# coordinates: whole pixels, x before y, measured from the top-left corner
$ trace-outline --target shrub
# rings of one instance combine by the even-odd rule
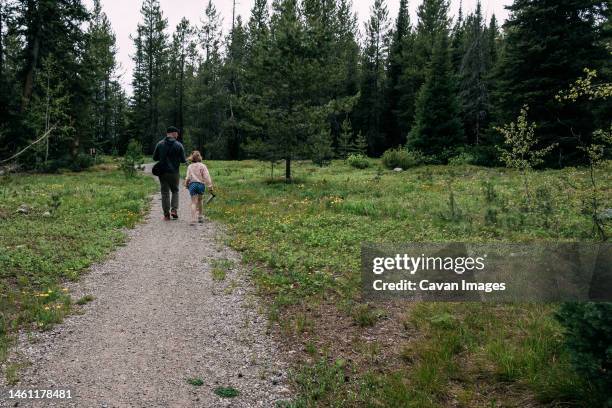
[[[419,151],[414,151],[403,148],[394,148],[386,151],[382,157],[382,162],[385,167],[389,169],[399,168],[406,169],[416,167],[425,163],[427,159],[423,153]]]
[[[70,167],[70,162],[68,158],[64,157],[61,158],[49,160],[45,163],[41,163],[38,167],[38,171],[44,173],[48,173],[52,174],[59,173],[61,169],[66,169]]]
[[[449,166],[456,166],[469,165],[474,164],[475,160],[475,157],[470,153],[466,152],[462,152],[456,156],[450,158],[448,162]]]
[[[94,160],[92,156],[82,153],[77,154],[72,160],[69,169],[75,172],[79,172],[93,166]]]
[[[598,392],[603,406],[612,407],[612,303],[567,303],[562,305],[556,316],[559,321],[565,329],[565,342],[568,349],[574,366],[577,372],[589,380]]]
[[[465,149],[466,152],[470,154],[473,158],[473,160],[470,164],[478,166],[482,166],[493,167],[501,165],[498,149],[494,146],[484,146],[473,146]]]
[[[95,160],[89,154],[80,153],[73,157],[69,155],[67,155],[41,163],[37,167],[38,171],[45,173],[57,173],[64,169],[75,172],[79,172],[93,166]]]
[[[371,164],[369,160],[365,155],[361,154],[350,154],[347,159],[347,163],[354,168],[363,169],[370,167]]]
[[[142,154],[142,146],[139,142],[135,140],[131,140],[128,145],[126,152],[123,159],[121,163],[121,168],[126,176],[127,177],[133,177],[136,173],[136,166],[142,164],[143,155]]]

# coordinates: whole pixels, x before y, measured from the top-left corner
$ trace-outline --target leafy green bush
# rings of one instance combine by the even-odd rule
[[[142,150],[142,146],[139,142],[135,140],[131,140],[128,145],[126,152],[120,166],[126,177],[131,177],[135,176],[136,172],[136,166],[142,164],[143,157]]]
[[[94,163],[93,157],[87,154],[81,153],[72,158],[69,169],[75,172],[79,172],[88,168],[92,167]]]
[[[382,157],[382,162],[385,167],[389,169],[399,168],[406,169],[419,166],[427,162],[427,158],[421,151],[414,151],[403,148],[396,148],[394,149],[390,149],[385,152]]]
[[[566,344],[571,356],[576,371],[590,381],[598,392],[603,406],[612,408],[612,303],[565,303],[561,307],[556,316],[566,331]]]
[[[469,165],[474,164],[475,160],[475,158],[471,153],[467,152],[463,152],[455,156],[450,158],[448,162],[449,166],[456,166]]]
[[[371,164],[369,160],[365,155],[361,154],[350,154],[347,159],[347,163],[354,168],[363,169],[370,167]]]
[[[63,157],[56,159],[48,160],[46,163],[42,162],[37,168],[38,172],[53,174],[59,173],[61,169],[68,169],[70,166],[70,161],[68,157]]]
[[[93,166],[94,160],[92,156],[82,153],[81,153],[73,157],[69,155],[62,156],[62,157],[50,160],[45,163],[43,161],[37,168],[39,172],[46,173],[59,173],[63,169],[75,172],[79,172]]]

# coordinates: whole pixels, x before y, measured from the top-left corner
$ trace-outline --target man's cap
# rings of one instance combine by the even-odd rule
[[[171,126],[167,128],[167,134],[174,133],[179,133],[179,131],[176,127],[172,126]]]

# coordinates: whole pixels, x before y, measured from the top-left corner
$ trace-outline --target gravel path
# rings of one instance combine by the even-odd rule
[[[160,194],[154,197],[151,214],[145,222],[130,232],[127,245],[119,249],[109,261],[94,267],[79,283],[69,286],[75,297],[90,293],[96,299],[84,308],[84,314],[72,316],[49,332],[21,336],[16,355],[30,364],[20,375],[21,382],[11,389],[71,389],[73,397],[71,401],[48,400],[38,402],[7,400],[6,386],[1,383],[0,406],[137,407],[273,407],[276,401],[289,399],[284,365],[254,295],[238,254],[219,243],[220,227],[209,221],[196,227],[188,225],[188,193],[181,188],[181,220],[166,222],[161,219]],[[226,260],[234,262],[223,281],[214,280],[211,273],[215,260]],[[232,386],[241,393],[235,398],[219,398],[213,390],[220,386]],[[203,386],[188,385],[187,378],[203,379]]]

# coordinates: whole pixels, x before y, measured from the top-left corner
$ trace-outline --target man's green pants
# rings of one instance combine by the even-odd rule
[[[171,210],[178,210],[179,204],[179,189],[180,177],[179,173],[166,173],[159,177],[161,189],[162,202],[162,206],[164,215],[169,215]]]

